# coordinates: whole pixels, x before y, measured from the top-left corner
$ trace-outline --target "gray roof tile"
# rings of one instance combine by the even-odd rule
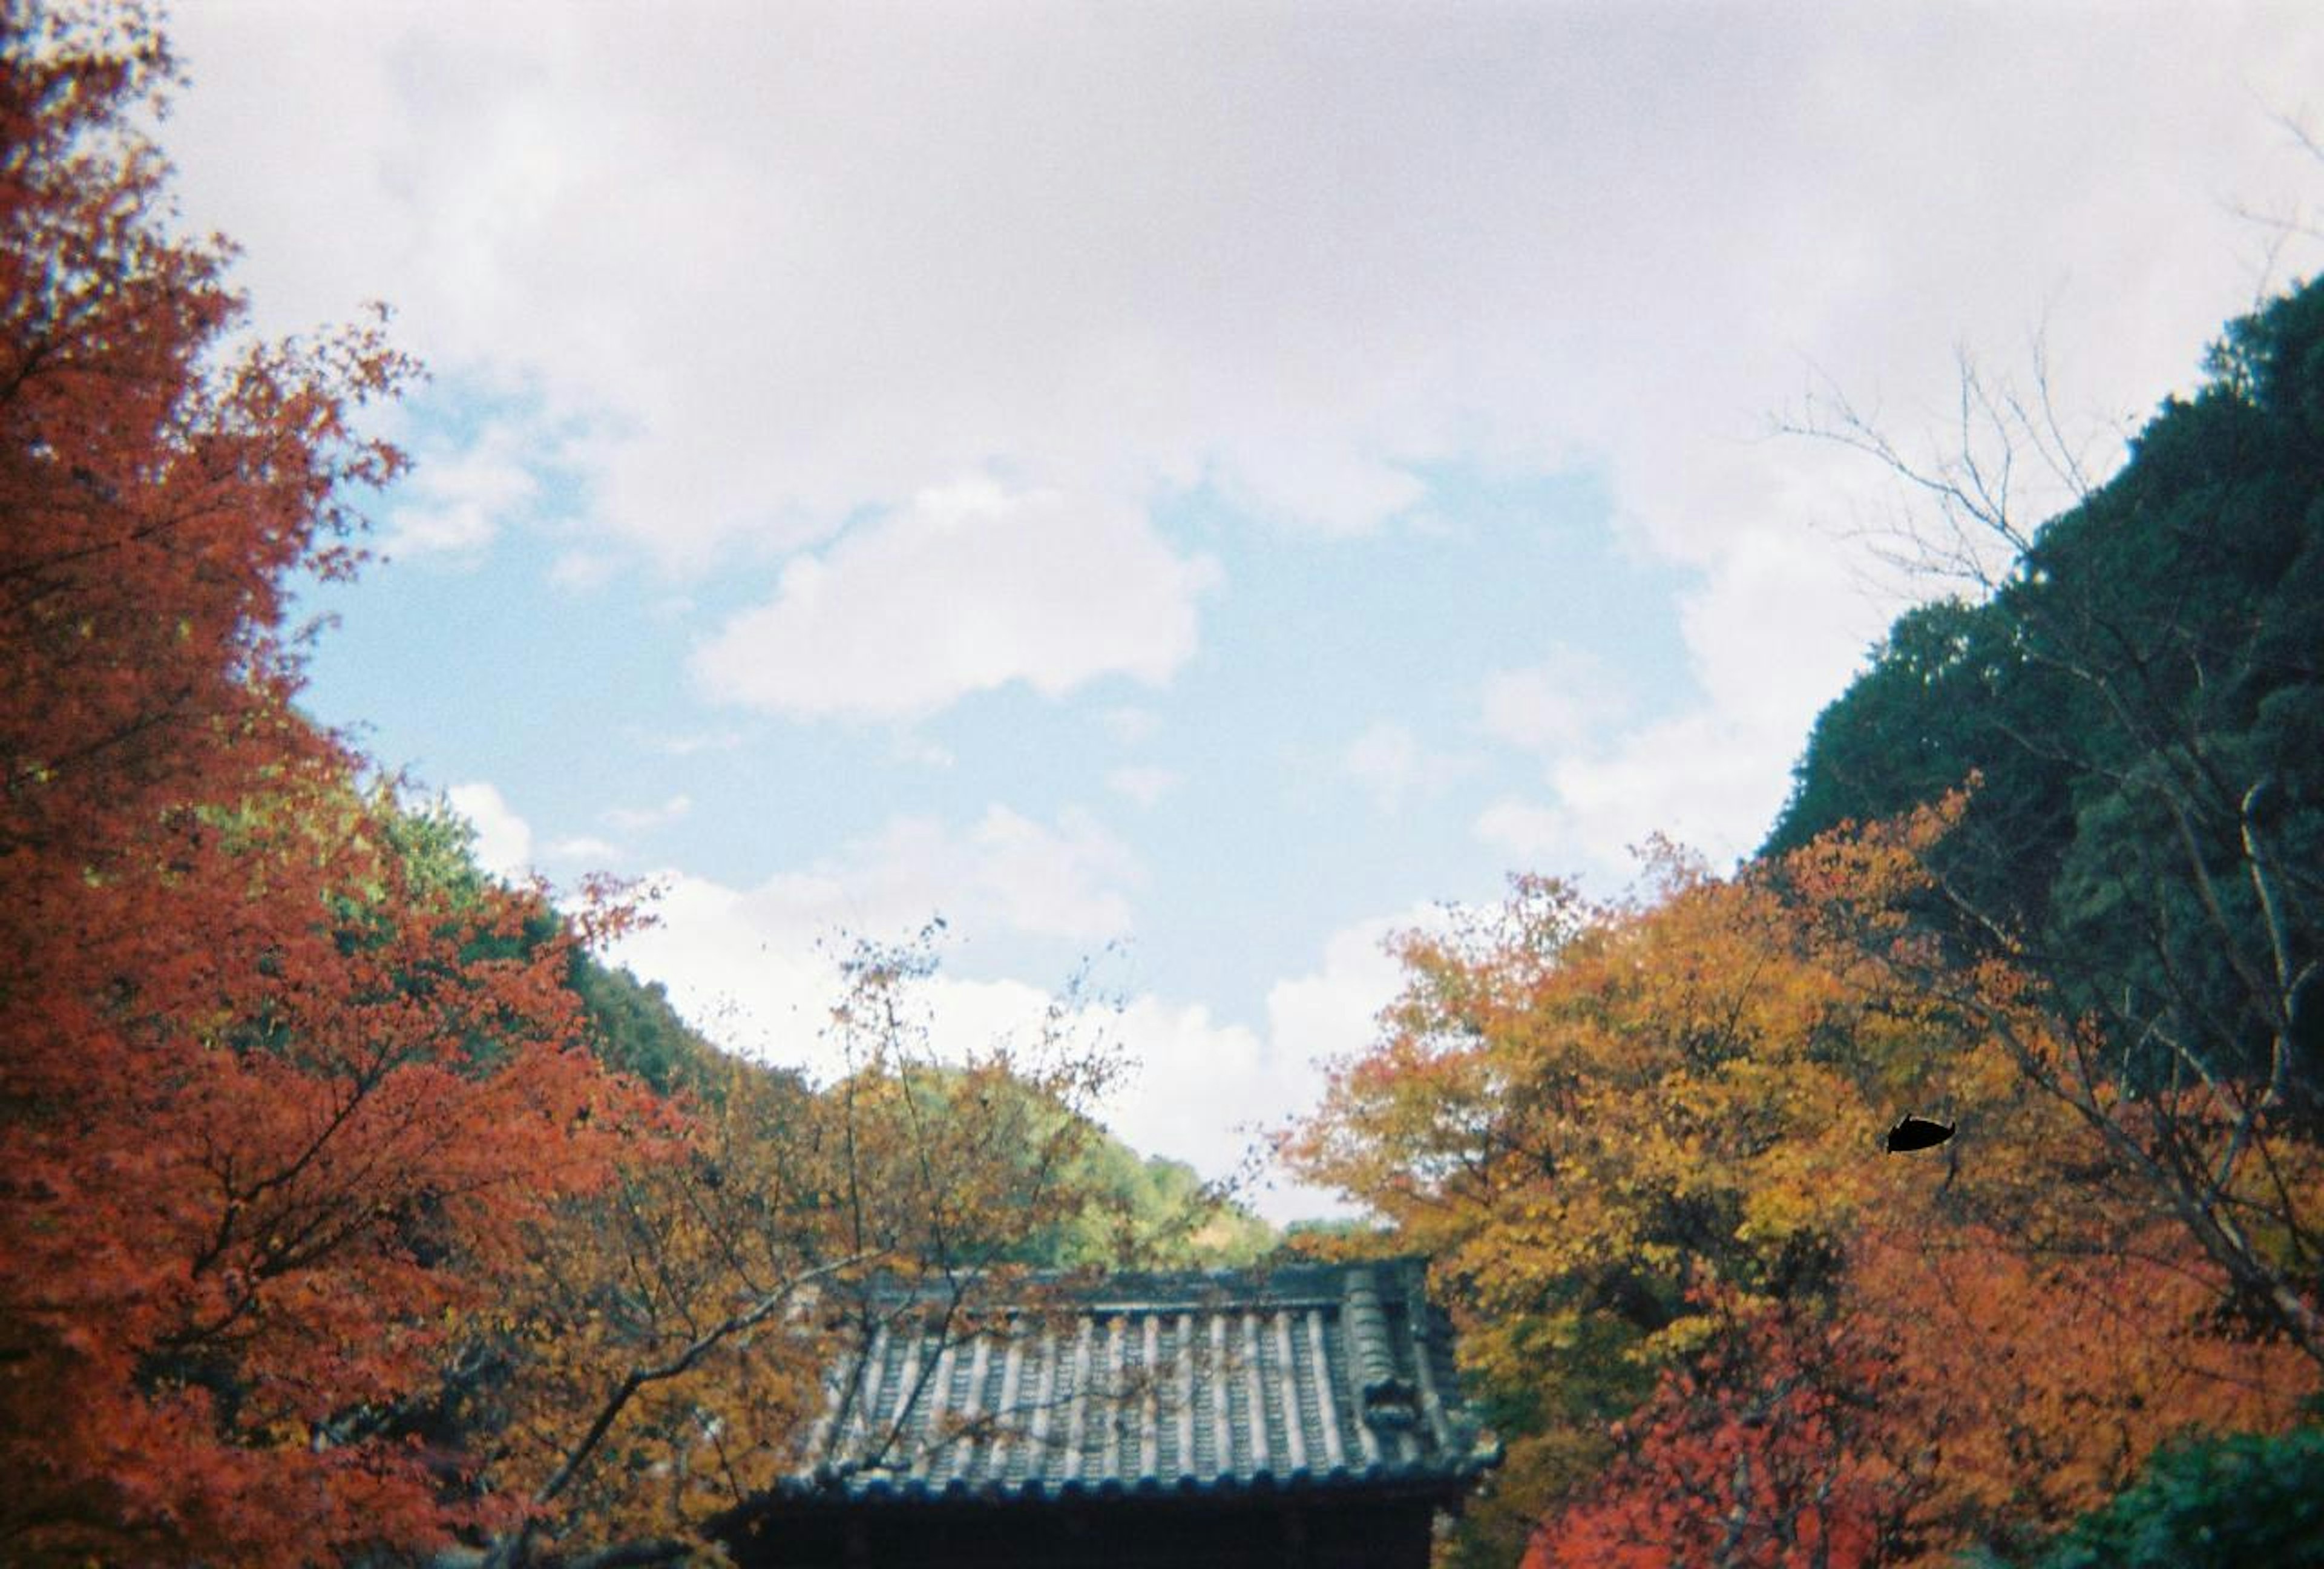
[[[1408,1259],[1353,1265],[1296,1264],[1262,1270],[1116,1275],[1095,1283],[1036,1280],[1019,1308],[984,1310],[970,1328],[923,1298],[885,1318],[861,1358],[848,1358],[826,1380],[827,1407],[810,1440],[810,1462],[780,1490],[790,1497],[872,1501],[1213,1492],[1259,1489],[1388,1485],[1457,1491],[1498,1460],[1498,1450],[1458,1399],[1449,1324],[1425,1299],[1425,1262]]]

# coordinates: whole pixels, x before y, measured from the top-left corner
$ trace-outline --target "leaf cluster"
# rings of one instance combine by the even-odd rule
[[[2246,1564],[2304,1569],[2324,1563],[2324,1430],[2310,1427],[2274,1435],[2237,1434],[2173,1445],[2154,1454],[2134,1486],[2084,1518],[2027,1563],[2029,1569],[2242,1569]]]
[[[1670,866],[1652,901],[1594,908],[1554,884],[1520,881],[1507,905],[1442,935],[1406,939],[1407,988],[1374,1048],[1337,1072],[1323,1112],[1293,1145],[1306,1171],[1370,1204],[1393,1228],[1383,1247],[1427,1250],[1462,1319],[1463,1362],[1509,1453],[1497,1487],[1463,1522],[1460,1562],[1508,1563],[1531,1537],[1537,1563],[1935,1564],[1969,1544],[2030,1542],[2125,1485],[2144,1456],[2184,1426],[2280,1424],[2317,1373],[2293,1343],[2251,1335],[2236,1316],[2239,1288],[2087,1114],[2039,1080],[2079,1049],[2045,987],[2003,962],[1963,963],[1919,918],[1937,878],[1926,862],[1963,809],[1958,799],[1865,834],[1831,836],[1726,881]],[[1908,1109],[1960,1124],[1941,1150],[1885,1154],[1881,1133]],[[2324,1192],[2324,1169],[2287,1159],[2274,1172],[2301,1196]]]

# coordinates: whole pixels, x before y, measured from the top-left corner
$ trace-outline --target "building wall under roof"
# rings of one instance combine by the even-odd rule
[[[1311,1493],[1296,1497],[1124,1499],[1012,1505],[934,1504],[875,1510],[837,1509],[764,1518],[728,1544],[739,1569],[1421,1569],[1429,1563],[1435,1499]]]

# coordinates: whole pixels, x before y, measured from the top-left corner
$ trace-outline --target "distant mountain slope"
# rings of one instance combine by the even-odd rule
[[[2324,1001],[2317,974],[2324,947],[2324,283],[2311,283],[2231,324],[2207,360],[2208,382],[2191,400],[2171,399],[2144,429],[2118,475],[2040,529],[2006,581],[1983,602],[1942,601],[1900,616],[1865,671],[1819,718],[1765,853],[1788,851],[1843,821],[1881,818],[1978,780],[1964,821],[1941,852],[1952,931],[1965,941],[2016,943],[2073,1002],[2109,1021],[2135,1073],[2145,1039],[2201,1040],[2211,1061],[2255,1067],[2283,1042],[2313,1095],[2324,1057]]]

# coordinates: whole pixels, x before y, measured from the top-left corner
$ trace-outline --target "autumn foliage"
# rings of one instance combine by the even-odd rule
[[[222,245],[177,237],[165,220],[163,167],[127,115],[168,80],[169,59],[134,17],[73,23],[12,8],[0,74],[0,938],[11,955],[0,1005],[0,1557],[301,1564],[337,1549],[437,1541],[465,1517],[459,1460],[419,1442],[410,1417],[439,1384],[448,1331],[559,1200],[599,1186],[628,1094],[585,1052],[564,969],[574,935],[523,891],[464,899],[418,880],[392,842],[391,808],[355,788],[356,759],[296,714],[297,639],[282,628],[286,575],[348,568],[349,495],[393,476],[401,459],[359,432],[361,406],[392,392],[408,369],[370,328],[303,343],[241,345]]]
[[[1109,1062],[1067,1040],[1063,1011],[1035,1043],[937,1070],[913,1052],[912,992],[926,951],[863,949],[833,1023],[854,1070],[828,1088],[686,1048],[652,1056],[672,1100],[607,1068],[593,1002],[613,984],[581,954],[628,916],[592,900],[576,915],[476,873],[458,825],[370,780],[364,759],[296,712],[301,633],[285,624],[287,581],[352,571],[361,497],[401,472],[401,456],[364,434],[363,411],[411,374],[374,325],[299,343],[252,342],[220,243],[184,238],[167,221],[166,167],[134,127],[171,81],[168,54],[135,12],[67,19],[12,8],[0,67],[0,304],[8,324],[0,349],[0,936],[13,955],[0,1002],[0,1558],[11,1563],[579,1564],[671,1563],[706,1553],[703,1523],[798,1465],[824,1376],[887,1279],[952,1282],[961,1306],[1094,1216],[1080,1163],[1098,1131],[1082,1112]]]
[[[66,17],[11,5],[0,67],[0,1561],[32,1564],[415,1562],[483,1568],[674,1562],[704,1551],[704,1523],[806,1463],[827,1377],[873,1339],[883,1303],[945,1301],[965,1326],[1028,1266],[1161,1241],[1093,1195],[1092,1104],[1111,1065],[1069,1042],[1069,1004],[1032,1047],[937,1068],[911,1048],[925,948],[862,949],[831,1025],[853,1068],[827,1087],[734,1063],[690,1063],[666,1100],[604,1065],[580,955],[626,916],[481,878],[443,829],[295,709],[301,646],[284,585],[354,569],[357,502],[403,468],[364,418],[411,375],[376,323],[300,342],[252,341],[222,245],[174,231],[161,160],[135,127],[171,79],[168,53],[136,12]],[[1958,793],[1722,877],[1664,849],[1635,899],[1602,906],[1542,878],[1402,946],[1407,989],[1286,1152],[1383,1217],[1395,1251],[1430,1252],[1508,1461],[1458,1547],[1473,1564],[1854,1569],[2024,1548],[2113,1495],[2189,1431],[2283,1429],[2324,1378],[2316,1217],[2324,1181],[2302,1057],[2312,937],[2276,892],[2310,887],[2239,795],[2245,869],[2276,944],[2263,1053],[2219,1056],[2079,1004],[1998,927],[1969,943],[1941,868],[1969,808]],[[1959,1126],[1939,1149],[1886,1155],[1881,1132],[1907,1112]]]
[[[1637,900],[1598,908],[1550,881],[1519,881],[1505,906],[1405,942],[1409,984],[1374,1048],[1342,1066],[1322,1113],[1293,1143],[1295,1158],[1375,1205],[1406,1245],[1435,1252],[1442,1283],[1466,1309],[1464,1352],[1508,1446],[1498,1490],[1472,1510],[1463,1549],[1477,1561],[1547,1564],[1845,1565],[1941,1564],[1967,1546],[2020,1547],[2122,1489],[2153,1449],[2187,1428],[2279,1428],[2319,1376],[2296,1339],[2254,1319],[2237,1281],[2086,1107],[2032,1070],[2072,1054],[2072,1026],[2005,964],[1953,964],[1914,918],[1930,886],[1924,856],[1959,816],[1956,801],[1870,832],[1835,836],[1724,881],[1665,853]],[[1883,1153],[1882,1133],[1907,1110],[1959,1121],[1954,1141],[1912,1156]],[[2311,1201],[2324,1173],[2291,1146],[2270,1168],[2292,1204]]]
[[[514,1541],[666,1546],[675,1557],[700,1546],[704,1525],[821,1458],[811,1447],[829,1389],[898,1316],[941,1301],[962,1335],[990,1307],[1028,1303],[1028,1266],[1058,1261],[1042,1242],[1105,1209],[1076,1174],[1099,1130],[1076,1110],[1105,1084],[1110,1062],[1069,1029],[1064,1008],[1034,1037],[939,1065],[926,1051],[919,986],[936,961],[925,944],[863,945],[845,966],[847,985],[827,1028],[852,1070],[822,1090],[738,1061],[669,1132],[618,1162],[603,1191],[559,1207],[469,1322],[469,1343],[501,1372],[478,1383],[462,1419],[467,1453],[493,1488],[530,1511]]]

